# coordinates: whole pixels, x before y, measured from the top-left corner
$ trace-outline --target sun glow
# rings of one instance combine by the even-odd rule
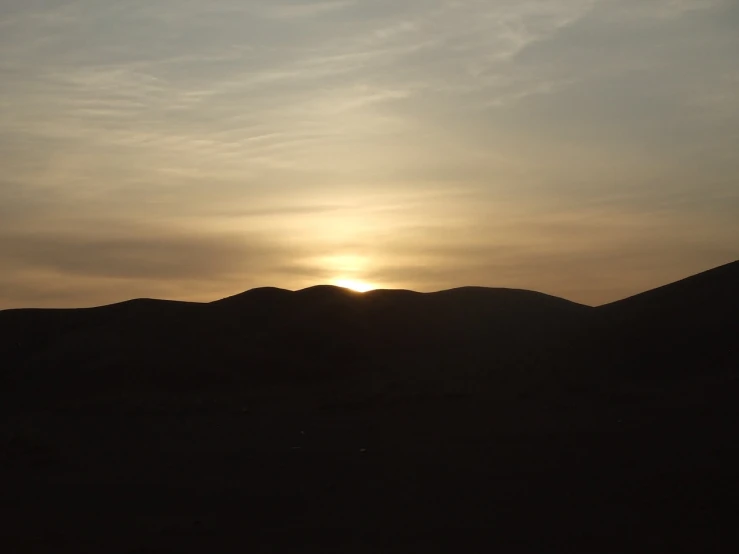
[[[368,283],[360,281],[355,280],[343,279],[338,279],[334,281],[334,285],[356,291],[362,293],[367,292],[376,288],[372,285]]]

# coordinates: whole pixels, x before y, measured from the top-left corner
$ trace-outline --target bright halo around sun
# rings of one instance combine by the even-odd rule
[[[349,289],[358,292],[362,293],[370,291],[376,288],[372,285],[368,283],[362,281],[346,279],[338,279],[334,281],[335,285],[340,287]]]

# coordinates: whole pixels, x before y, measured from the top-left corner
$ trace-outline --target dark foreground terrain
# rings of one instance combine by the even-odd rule
[[[0,312],[2,522],[0,548],[11,553],[402,552],[478,551],[491,546],[504,553],[731,552],[739,545],[739,261],[640,295],[596,309],[530,291],[466,288],[427,294],[404,291],[374,291],[363,295],[327,286],[295,292],[260,288],[210,304],[138,300],[97,308],[73,310],[8,310]]]

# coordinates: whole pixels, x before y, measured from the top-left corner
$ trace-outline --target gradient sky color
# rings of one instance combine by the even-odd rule
[[[467,285],[529,288],[594,305],[611,301],[739,258],[739,1],[721,0],[1,0],[0,19],[0,308],[90,306],[141,296],[207,301],[264,285],[295,289],[321,283],[359,282],[381,287],[428,291]]]

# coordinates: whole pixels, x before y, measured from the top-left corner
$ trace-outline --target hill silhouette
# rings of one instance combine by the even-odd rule
[[[267,380],[281,381],[287,365],[297,363],[311,367],[303,372],[307,377],[318,377],[328,364],[335,371],[346,371],[333,365],[392,355],[431,355],[458,348],[479,348],[493,341],[499,341],[498,353],[507,352],[524,341],[547,341],[589,311],[588,307],[530,291],[468,287],[428,294],[387,290],[374,291],[363,294],[333,286],[318,286],[294,292],[271,288],[254,289],[232,297],[206,304],[140,299],[97,308],[49,310],[11,310],[0,312],[0,330],[4,336],[3,355],[13,365],[23,365],[28,373],[43,372],[45,363],[65,365],[65,381],[81,374],[89,385],[90,373],[115,382],[125,369],[126,379],[145,378],[160,372],[163,365],[173,368],[164,378],[168,387],[196,374],[204,379],[220,377],[252,382]],[[203,384],[196,377],[193,385]]]
[[[739,362],[739,353],[736,348],[736,328],[739,311],[739,262],[734,262],[688,278],[597,308],[599,329],[602,337],[596,345],[636,371],[658,371],[717,372],[736,367]]]
[[[260,287],[209,304],[140,299],[95,308],[0,310],[0,370],[3,423],[0,432],[0,467],[5,477],[9,517],[3,538],[13,552],[196,552],[247,548],[259,552],[377,552],[440,551],[459,547],[458,536],[493,531],[488,543],[507,552],[621,552],[722,550],[730,543],[734,512],[721,507],[736,504],[739,482],[736,478],[739,377],[739,263],[734,263],[595,309],[534,291],[471,287],[428,293],[400,290],[357,292],[328,285],[294,291]]]

